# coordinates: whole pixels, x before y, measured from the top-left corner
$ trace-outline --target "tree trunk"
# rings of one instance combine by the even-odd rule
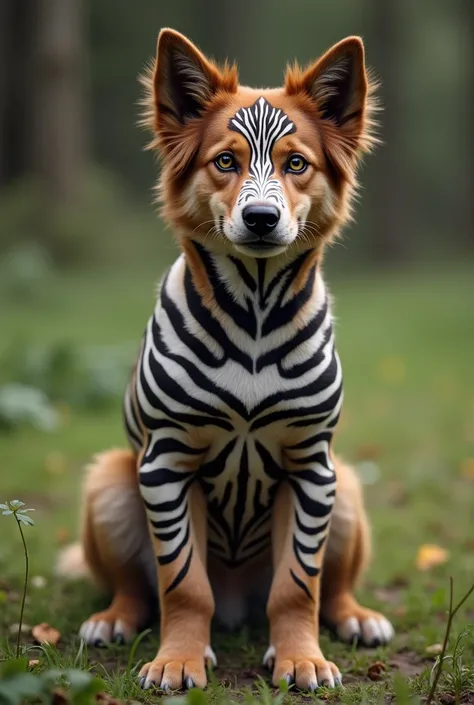
[[[83,31],[83,0],[36,0],[39,6],[37,27],[36,64],[34,87],[34,118],[31,136],[31,146],[34,162],[34,171],[39,176],[51,206],[77,205],[80,197],[85,158],[84,71],[84,61],[82,41]]]
[[[400,66],[402,54],[401,27],[402,22],[401,9],[397,0],[374,0],[371,4],[372,29],[373,63],[381,82],[379,93],[383,109],[380,117],[382,145],[377,149],[375,173],[375,177],[370,185],[370,198],[372,214],[372,234],[371,255],[380,262],[393,263],[405,260],[408,255],[410,236],[410,217],[406,186],[406,173],[403,169],[403,138],[404,132],[403,117],[405,113],[403,103],[403,89]]]
[[[29,130],[29,117],[32,113],[31,95],[34,33],[36,22],[36,0],[0,0],[0,186],[5,186],[28,172],[31,165],[31,155],[28,148],[27,137]]]

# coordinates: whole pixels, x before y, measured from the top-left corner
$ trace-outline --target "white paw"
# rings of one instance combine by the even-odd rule
[[[90,619],[83,623],[79,631],[79,636],[86,644],[96,646],[105,646],[111,643],[126,643],[132,641],[136,634],[136,631],[122,620],[118,619],[114,623],[103,620],[97,621]]]
[[[351,617],[337,627],[337,634],[340,639],[346,642],[357,642],[369,647],[374,647],[388,644],[392,639],[395,633],[393,627],[389,621],[381,615],[376,615],[360,621],[355,617]]]
[[[268,670],[272,671],[274,666],[276,651],[274,646],[270,645],[264,655],[262,663]]]

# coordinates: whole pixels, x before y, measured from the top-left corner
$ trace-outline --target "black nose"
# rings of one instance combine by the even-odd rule
[[[275,206],[257,205],[249,205],[244,208],[242,215],[245,224],[250,231],[260,237],[262,237],[272,232],[278,224],[280,216],[279,210]]]

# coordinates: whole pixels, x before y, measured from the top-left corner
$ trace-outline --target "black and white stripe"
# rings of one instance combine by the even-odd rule
[[[284,199],[282,190],[279,180],[270,178],[274,171],[274,167],[272,159],[272,150],[277,140],[296,131],[295,125],[282,110],[274,107],[261,96],[253,105],[247,108],[242,108],[229,120],[229,129],[242,134],[246,139],[250,147],[249,179],[245,180],[237,200],[237,205],[241,205],[252,199],[265,201],[270,200],[276,201],[280,207],[284,207]]]
[[[335,493],[335,477],[328,450],[342,401],[341,367],[334,345],[328,301],[316,264],[309,268],[304,285],[295,293],[292,286],[308,263],[311,253],[304,253],[279,268],[266,259],[244,260],[212,253],[197,243],[193,244],[214,294],[216,309],[212,311],[203,303],[183,255],[173,266],[162,285],[157,306],[146,331],[137,370],[125,397],[125,418],[131,444],[136,448],[147,443],[140,469],[141,490],[153,531],[160,541],[159,563],[167,564],[182,556],[185,563],[166,590],[173,590],[185,576],[192,559],[188,491],[194,481],[200,483],[207,497],[209,524],[209,550],[228,565],[237,566],[270,546],[270,517],[276,490],[283,480],[290,482],[295,502],[293,546],[301,574],[291,573],[297,585],[309,595],[303,578],[317,575],[316,555],[326,536]]]

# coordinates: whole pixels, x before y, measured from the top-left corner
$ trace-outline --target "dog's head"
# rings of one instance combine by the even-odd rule
[[[304,70],[295,65],[287,68],[284,87],[276,89],[252,89],[239,85],[236,67],[227,65],[220,69],[181,34],[165,28],[159,35],[156,60],[142,80],[146,90],[144,124],[153,130],[154,137],[150,146],[159,151],[162,161],[159,195],[165,217],[183,237],[191,237],[220,252],[236,252],[255,257],[269,257],[291,249],[320,248],[349,218],[351,201],[356,185],[356,171],[359,159],[373,144],[373,87],[365,70],[363,43],[358,37],[348,37],[334,46],[316,62]]]

